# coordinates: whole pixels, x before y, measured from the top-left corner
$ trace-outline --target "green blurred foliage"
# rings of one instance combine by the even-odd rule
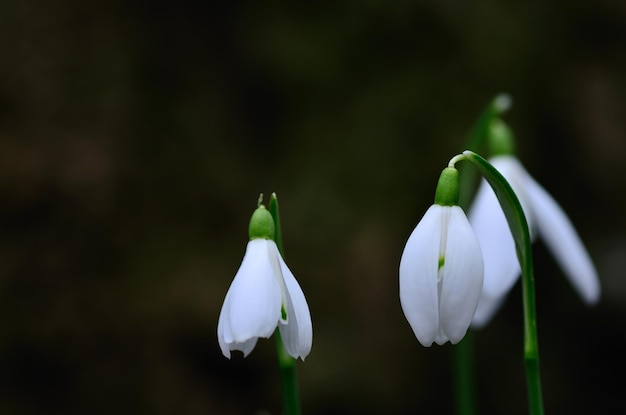
[[[575,222],[600,270],[604,292],[601,305],[589,310],[579,300],[540,242],[536,246],[539,329],[546,410],[550,413],[602,413],[621,406],[626,291],[625,178],[619,169],[626,154],[626,8],[622,1],[448,1],[238,2],[40,1],[1,2],[0,8],[0,412],[8,414],[280,414],[280,394],[272,341],[262,341],[245,361],[237,353],[230,362],[221,355],[215,333],[221,302],[244,253],[248,222],[259,193],[277,192],[280,201],[286,258],[308,297],[314,324],[313,351],[298,370],[306,414],[452,413],[451,346],[424,348],[417,343],[400,309],[397,290],[397,267],[406,238],[432,201],[436,179],[448,160],[461,150],[473,121],[496,93],[507,91],[515,101],[506,118],[518,137],[519,155],[529,171],[555,195]],[[526,413],[519,285],[492,324],[475,334],[480,414]]]

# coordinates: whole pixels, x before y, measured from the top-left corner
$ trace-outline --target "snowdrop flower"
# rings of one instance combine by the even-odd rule
[[[463,338],[470,324],[478,303],[483,283],[483,265],[480,247],[466,216],[462,209],[458,206],[458,171],[452,167],[448,167],[441,173],[435,196],[435,204],[430,207],[409,237],[401,258],[399,273],[399,285],[401,305],[404,313],[418,340],[423,346],[430,347],[434,341],[441,346],[448,341],[455,345]]]
[[[242,351],[245,357],[253,350],[259,337],[269,338],[278,326],[287,353],[293,357],[303,359],[309,354],[312,343],[312,324],[309,309],[304,294],[294,276],[283,260],[273,239],[274,231],[274,222],[271,215],[261,204],[252,216],[249,229],[250,239],[242,262],[228,290],[219,316],[217,332],[219,345],[225,357],[229,358],[232,350]]]
[[[511,155],[510,147],[488,161],[503,175],[517,195],[527,220],[532,238],[541,237],[570,281],[586,303],[591,304],[598,302],[600,294],[600,286],[596,271],[588,254],[568,217],[557,203],[527,172],[517,158]],[[520,275],[520,267],[516,254],[514,242],[505,218],[495,195],[490,186],[483,180],[468,214],[470,222],[475,231],[483,253],[485,270],[483,291],[472,325],[479,328],[485,325],[493,316]],[[512,139],[512,135],[504,123],[498,121],[491,133],[501,138]]]

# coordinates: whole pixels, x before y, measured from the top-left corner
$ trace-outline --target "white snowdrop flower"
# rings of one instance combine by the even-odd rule
[[[455,345],[463,338],[470,324],[478,303],[483,284],[483,265],[480,247],[466,216],[462,209],[458,206],[458,170],[448,167],[442,172],[437,188],[434,205],[429,208],[410,236],[401,257],[399,276],[400,301],[403,311],[419,342],[428,348],[434,341],[441,346],[448,341]]]
[[[527,220],[532,238],[541,237],[572,284],[586,303],[591,304],[598,302],[600,294],[600,285],[596,270],[583,244],[569,219],[557,202],[528,174],[517,158],[511,155],[498,155],[488,161],[502,174],[518,197]],[[520,268],[513,239],[501,208],[491,187],[483,180],[468,214],[469,220],[473,227],[483,252],[485,270],[483,291],[472,325],[479,328],[485,325],[493,316],[520,275]]]
[[[308,305],[302,290],[281,256],[273,239],[274,231],[274,223],[270,213],[261,205],[252,216],[250,224],[250,237],[243,260],[227,292],[218,321],[217,333],[219,345],[225,357],[229,358],[232,350],[242,351],[245,357],[254,349],[258,338],[269,338],[278,326],[287,353],[294,358],[304,359],[309,353],[312,345],[312,324]]]

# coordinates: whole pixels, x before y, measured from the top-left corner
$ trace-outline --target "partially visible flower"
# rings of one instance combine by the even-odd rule
[[[490,162],[507,180],[516,194],[524,211],[532,238],[541,237],[570,281],[586,303],[592,304],[598,301],[600,294],[600,284],[595,268],[584,246],[567,216],[557,203],[526,171],[516,157],[504,154],[493,157]],[[503,212],[491,187],[483,180],[468,214],[470,221],[478,239],[484,256],[485,271],[483,292],[472,325],[479,328],[488,323],[520,275],[520,268],[516,253],[514,242]]]
[[[309,309],[304,294],[294,276],[283,260],[273,239],[274,223],[270,213],[261,205],[253,214],[250,224],[250,237],[243,260],[228,290],[219,316],[217,332],[219,345],[225,357],[229,358],[232,350],[242,351],[245,357],[253,350],[259,337],[268,339],[278,326],[287,353],[293,357],[303,359],[309,354],[312,343],[312,324]]]
[[[450,166],[442,172],[437,188],[434,205],[429,208],[410,236],[401,257],[399,273],[399,285],[401,305],[404,313],[418,340],[423,346],[430,347],[434,341],[441,346],[448,341],[455,345],[463,338],[470,324],[478,303],[483,283],[483,265],[480,247],[471,227],[462,209],[458,205],[458,171]]]

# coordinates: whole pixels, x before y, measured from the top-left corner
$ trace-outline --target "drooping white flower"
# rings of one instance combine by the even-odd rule
[[[430,207],[409,237],[401,258],[399,273],[400,300],[403,311],[419,342],[428,348],[434,342],[441,345],[449,341],[453,344],[458,343],[464,336],[470,324],[478,303],[483,283],[483,262],[479,244],[463,211],[458,205],[458,171],[448,168],[443,171],[438,186],[434,204]],[[452,182],[456,181],[456,189],[451,189],[452,196],[441,197],[442,180],[445,174],[454,174]]]
[[[598,301],[600,294],[600,285],[596,270],[582,242],[567,216],[558,204],[526,171],[516,157],[509,155],[499,155],[489,161],[507,180],[518,197],[526,217],[532,238],[541,237],[570,281],[586,303],[592,304]],[[469,219],[479,241],[483,253],[485,270],[483,291],[472,325],[476,327],[482,327],[491,319],[520,275],[520,267],[516,254],[514,242],[504,215],[493,191],[487,183],[483,180],[468,214]]]
[[[251,239],[248,243],[243,260],[227,292],[219,317],[217,331],[219,345],[225,357],[229,358],[232,350],[242,351],[245,357],[254,349],[258,338],[269,338],[278,326],[286,352],[293,357],[303,359],[309,354],[312,343],[312,324],[309,309],[303,291],[281,256],[275,242],[269,238],[253,236],[253,222],[257,213],[261,208],[263,220],[272,220],[271,216],[261,205],[251,220]],[[267,236],[267,232],[261,231],[262,236]],[[271,226],[273,233],[273,220]]]

